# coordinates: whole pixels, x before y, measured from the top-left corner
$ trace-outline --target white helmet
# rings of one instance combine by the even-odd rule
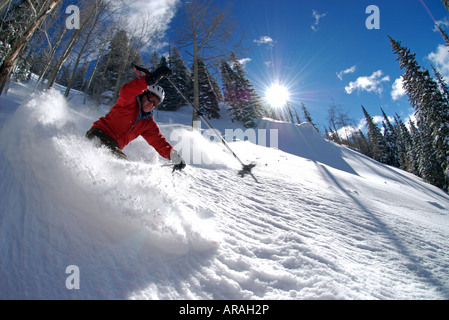
[[[147,92],[149,92],[155,95],[160,101],[160,103],[162,103],[165,97],[165,93],[162,87],[161,87],[157,85],[151,85],[149,86],[148,87]]]

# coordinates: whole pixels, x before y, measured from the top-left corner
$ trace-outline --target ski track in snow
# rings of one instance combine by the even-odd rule
[[[202,148],[213,161],[226,160],[217,164],[188,165],[184,171],[172,173],[161,158],[141,139],[134,141],[124,150],[130,158],[129,162],[117,159],[82,136],[101,112],[81,110],[67,104],[55,89],[32,97],[15,112],[5,114],[0,135],[1,206],[0,225],[0,299],[357,299],[449,299],[449,220],[448,215],[449,197],[441,191],[402,171],[379,164],[357,153],[325,141],[306,124],[299,126],[265,121],[260,127],[277,128],[285,134],[280,147],[291,153],[255,145],[245,141],[231,142],[232,149],[246,161],[256,160],[257,165],[253,172],[261,183],[257,185],[250,177],[238,178],[239,163],[218,146],[191,133],[193,144]],[[158,121],[165,136],[169,137],[176,128],[188,133],[188,127],[177,122],[187,115],[161,112]],[[68,290],[65,285],[68,265],[78,265],[81,277],[79,290]],[[1,97],[0,103],[10,106],[9,100]],[[225,129],[226,122],[214,124]]]

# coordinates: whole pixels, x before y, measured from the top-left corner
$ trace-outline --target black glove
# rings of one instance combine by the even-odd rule
[[[145,77],[145,78],[147,85],[151,85],[155,84],[161,80],[164,76],[168,76],[172,74],[172,72],[169,68],[165,66],[160,66],[162,67],[159,67],[150,74]]]
[[[177,170],[179,170],[180,171],[186,167],[186,164],[183,160],[182,162],[178,164],[173,166],[173,172]]]
[[[170,154],[170,158],[174,165],[173,168],[173,172],[176,170],[180,170],[180,171],[186,167],[186,164],[184,160],[178,155],[177,151],[173,149]]]

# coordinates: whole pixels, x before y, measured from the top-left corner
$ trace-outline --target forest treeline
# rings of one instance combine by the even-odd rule
[[[318,129],[304,103],[297,108],[289,103],[283,108],[275,109],[267,105],[257,92],[249,79],[239,58],[239,44],[228,44],[236,31],[227,10],[210,6],[211,0],[195,0],[188,3],[182,12],[186,25],[196,25],[195,29],[183,28],[178,41],[174,41],[165,55],[159,56],[156,50],[148,57],[142,57],[142,50],[161,41],[158,28],[145,20],[137,27],[129,27],[129,22],[120,19],[121,1],[93,0],[66,1],[62,0],[0,0],[0,14],[2,18],[0,26],[0,92],[6,93],[9,81],[26,81],[35,73],[37,80],[34,89],[49,89],[56,83],[66,87],[65,94],[67,98],[72,90],[84,95],[84,101],[93,101],[93,105],[107,104],[112,106],[117,97],[121,86],[137,76],[132,64],[140,65],[152,70],[162,65],[170,67],[173,72],[171,78],[181,91],[196,104],[201,113],[211,119],[219,118],[221,102],[228,106],[233,120],[241,122],[247,128],[256,127],[258,118],[265,117],[299,124],[304,121],[312,123]],[[402,120],[397,114],[388,116],[381,110],[383,118],[381,127],[377,126],[365,108],[361,106],[366,122],[366,130],[343,130],[351,126],[347,116],[332,104],[329,109],[329,125],[323,129],[326,138],[354,149],[380,162],[403,169],[448,192],[449,179],[449,89],[442,75],[433,67],[433,74],[419,65],[410,50],[394,39],[390,38],[392,49],[404,71],[403,86],[415,111],[414,119]],[[160,110],[175,111],[186,104],[167,80],[163,79],[160,84],[166,91],[166,101],[160,106]],[[74,2],[83,14],[73,18],[79,18],[77,28],[68,28],[66,8]],[[437,26],[447,44],[449,38],[441,28]],[[204,21],[204,26],[191,21]]]

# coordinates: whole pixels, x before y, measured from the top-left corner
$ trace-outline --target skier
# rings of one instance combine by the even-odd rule
[[[160,79],[171,74],[171,70],[167,67],[161,66],[151,73],[133,80],[126,84],[121,88],[117,102],[106,115],[95,122],[90,130],[86,134],[86,138],[91,139],[98,138],[101,144],[106,146],[117,156],[124,159],[128,159],[122,150],[129,142],[141,136],[163,157],[171,160],[174,165],[174,170],[181,170],[186,166],[185,162],[175,149],[166,140],[161,133],[153,117],[153,111],[156,106],[163,102],[165,95],[164,89],[156,84]]]

